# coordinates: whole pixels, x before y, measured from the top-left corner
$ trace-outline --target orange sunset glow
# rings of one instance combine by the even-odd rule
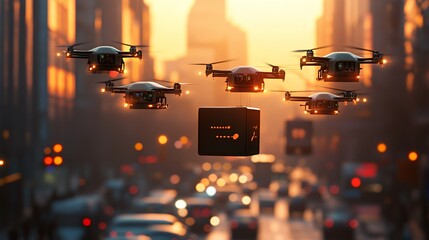
[[[258,239],[429,239],[429,17],[429,0],[95,0],[0,0],[0,239],[119,239],[131,237],[211,240]]]
[[[311,48],[315,47],[315,25],[322,12],[322,0],[298,1],[285,1],[277,0],[261,1],[229,0],[225,2],[227,20],[240,29],[245,32],[248,43],[248,59],[239,59],[232,64],[261,66],[265,62],[281,65],[298,66],[298,57],[290,52],[295,49]],[[151,48],[156,59],[156,74],[163,78],[163,61],[175,59],[186,54],[186,27],[188,14],[195,1],[191,0],[177,1],[173,0],[157,1],[151,0],[147,2],[151,9],[151,25],[152,32],[150,42]],[[216,21],[206,26],[206,30],[211,31],[217,27]],[[219,59],[210,59],[214,61]]]

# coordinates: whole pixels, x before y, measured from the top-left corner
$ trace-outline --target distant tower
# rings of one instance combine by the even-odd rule
[[[228,69],[238,65],[245,65],[247,60],[247,42],[245,32],[227,21],[226,16],[226,7],[225,0],[196,0],[189,14],[187,28],[187,53],[185,57],[167,63],[166,66],[167,71],[166,75],[169,77],[178,77],[178,79],[185,79],[192,82],[199,83],[199,88],[206,93],[202,95],[200,104],[204,104],[204,102],[212,102],[216,99],[216,104],[231,104],[231,100],[238,95],[232,95],[225,92],[225,83],[220,78],[213,81],[210,75],[207,80],[204,74],[198,76],[197,72],[204,73],[204,66],[189,66],[189,63],[196,62],[211,62],[229,59],[238,59],[235,61],[222,64],[216,67]],[[238,102],[233,103],[238,105]]]
[[[240,98],[241,94],[232,94],[225,91],[225,83],[224,79],[217,79],[213,80],[211,76],[205,78],[205,66],[190,66],[189,63],[202,62],[211,62],[230,59],[237,59],[236,61],[215,65],[215,67],[228,69],[238,65],[245,65],[247,61],[247,41],[245,32],[230,22],[226,18],[226,7],[225,0],[196,0],[190,11],[187,26],[187,51],[184,57],[166,63],[166,75],[168,80],[195,83],[198,87],[198,92],[191,92],[191,94],[198,95],[198,101],[191,100],[185,96],[180,100],[181,104],[175,107],[176,113],[173,117],[177,123],[183,123],[182,131],[187,132],[191,137],[191,141],[195,143],[198,141],[192,137],[197,136],[196,132],[198,107],[205,105],[236,105],[240,104]],[[162,118],[160,122],[167,121],[170,118]],[[177,129],[171,129],[171,131],[177,131]],[[187,87],[192,88],[192,86],[184,86]],[[165,125],[170,125],[166,122]]]
[[[135,132],[135,126],[145,121],[142,115],[131,117],[127,109],[123,109],[123,98],[119,95],[100,94],[99,90],[102,86],[96,82],[112,78],[128,77],[117,84],[125,84],[129,82],[150,79],[154,77],[153,60],[147,49],[143,49],[143,57],[142,61],[135,59],[125,59],[126,74],[121,75],[114,72],[107,74],[89,74],[86,69],[86,61],[77,59],[75,68],[76,80],[76,104],[74,118],[76,127],[71,137],[73,141],[73,150],[74,168],[81,173],[91,171],[91,177],[98,180],[102,180],[101,176],[106,176],[106,171],[114,172],[118,170],[117,165],[122,163],[121,161],[133,159],[133,152],[128,151],[127,141],[114,142],[118,136],[122,136],[126,133],[127,139],[138,139],[139,132]],[[76,0],[76,42],[91,42],[77,48],[90,48],[100,45],[109,45],[121,50],[128,50],[129,46],[123,46],[113,41],[136,45],[150,45],[149,12],[148,6],[141,0],[98,0],[94,1]],[[99,170],[100,177],[95,176]]]
[[[246,36],[244,32],[226,20],[226,7],[225,0],[196,0],[195,3],[190,12],[188,20],[188,51],[192,58],[194,53],[200,59],[207,59],[211,57],[212,60],[230,58],[239,58],[239,59],[243,65],[247,59],[247,51]],[[200,55],[195,52],[202,50],[201,55]]]

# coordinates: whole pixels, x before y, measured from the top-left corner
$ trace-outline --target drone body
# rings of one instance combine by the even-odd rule
[[[285,92],[285,101],[305,101],[304,107],[304,113],[323,115],[335,115],[339,113],[339,102],[354,102],[358,101],[356,93],[352,91],[344,91],[341,96],[327,92],[317,92],[311,95],[307,96],[291,96],[291,92]]]
[[[207,64],[203,63],[192,64],[195,65],[205,65],[206,69],[205,73],[207,77],[211,74],[214,78],[218,77],[222,77],[226,78],[226,84],[225,91],[234,92],[264,92],[265,86],[264,79],[268,78],[271,79],[285,79],[285,71],[278,68],[278,66],[270,65],[272,68],[272,72],[264,72],[257,69],[251,66],[239,66],[229,70],[217,70],[213,69],[213,64],[221,63],[227,61],[221,61],[217,62]]]
[[[167,101],[166,94],[172,94],[180,96],[181,94],[181,85],[175,82],[172,88],[164,86],[158,83],[154,82],[146,81],[142,81],[136,82],[121,86],[114,86],[113,81],[120,80],[121,79],[114,79],[101,82],[106,84],[106,87],[101,91],[108,91],[114,93],[124,93],[125,104],[124,106],[133,109],[166,109],[168,106]]]
[[[144,45],[135,46],[123,43],[119,43],[130,47],[130,51],[121,51],[114,47],[110,46],[99,46],[89,50],[80,50],[74,49],[74,47],[83,44],[81,43],[69,46],[66,46],[67,50],[65,53],[67,59],[74,58],[87,59],[88,71],[94,73],[100,73],[114,71],[121,73],[124,73],[125,69],[125,64],[122,58],[135,58],[142,59],[142,51],[135,48],[139,47],[144,47]]]
[[[294,52],[306,52],[306,55],[301,57],[300,62],[300,67],[307,66],[320,66],[316,80],[320,81],[331,82],[359,82],[360,76],[361,64],[378,64],[382,65],[386,63],[386,59],[384,59],[383,54],[377,51],[354,47],[348,47],[355,49],[372,52],[372,57],[370,58],[361,57],[353,53],[349,52],[333,52],[325,56],[321,57],[314,56],[314,50],[319,49],[325,47],[316,48],[307,50],[297,50]]]

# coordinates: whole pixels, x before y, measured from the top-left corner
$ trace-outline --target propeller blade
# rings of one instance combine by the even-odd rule
[[[205,63],[192,63],[189,65],[210,65],[222,63],[233,61],[236,59],[227,59],[229,60],[215,61],[217,62]]]
[[[344,46],[344,47],[353,49],[358,50],[360,50],[375,53],[373,52],[377,52],[377,51],[369,49],[361,48],[362,47],[350,46]]]
[[[308,93],[319,92],[319,90],[311,90],[295,91],[279,90],[267,90],[265,91],[272,92],[278,92],[287,93],[285,92],[294,93]]]
[[[194,85],[197,83],[193,83],[179,82],[175,82],[166,80],[154,79],[153,80],[153,81],[158,82],[163,82],[173,84],[177,84],[175,83],[182,85]]]
[[[266,62],[265,63],[265,64],[271,67],[279,67],[281,66],[271,64]]]
[[[121,77],[123,78],[118,78],[102,81],[96,82],[99,83],[105,83],[117,81],[121,80],[126,78],[127,77]]]
[[[310,50],[311,49],[307,50],[302,49],[298,50],[291,51],[294,52],[298,53],[301,52],[306,52]]]
[[[57,45],[57,47],[71,47],[72,48],[77,46],[87,44],[91,42],[87,41],[86,42],[74,43],[76,44],[68,45]]]
[[[317,50],[326,48],[334,46],[332,45],[326,45],[324,46],[318,47],[310,49],[302,49],[291,51],[294,52],[304,52]]]
[[[130,44],[117,41],[113,41],[113,42],[123,45],[131,47],[150,47],[147,45],[132,45]]]
[[[331,47],[334,45],[324,45],[326,46],[317,47],[310,50],[317,50]]]
[[[320,87],[333,90],[344,92],[355,92],[360,90],[361,89],[347,90],[338,88],[323,86],[317,86]]]
[[[227,59],[229,60],[225,60],[209,63],[213,65],[214,64],[216,64],[228,62],[235,60],[236,59]]]

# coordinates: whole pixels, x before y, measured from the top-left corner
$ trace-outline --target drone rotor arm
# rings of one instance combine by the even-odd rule
[[[66,52],[66,57],[69,58],[87,58],[93,53],[92,51],[84,50],[76,50],[72,49],[69,51],[68,49]]]
[[[313,99],[311,97],[303,96],[289,96],[291,97],[287,100],[290,101],[309,101]]]
[[[142,59],[142,57],[143,55],[141,50],[138,50],[134,52],[128,51],[119,51],[118,54],[119,54],[123,57],[121,58],[137,58]]]
[[[229,70],[212,70],[211,69],[210,74],[212,74],[213,77],[228,77],[229,75],[229,74],[233,73]],[[208,73],[207,71],[206,73]]]
[[[286,71],[282,70],[278,72],[258,72],[257,74],[261,76],[261,77],[265,79],[265,78],[268,79],[283,79],[284,81],[285,77],[285,72]]]

